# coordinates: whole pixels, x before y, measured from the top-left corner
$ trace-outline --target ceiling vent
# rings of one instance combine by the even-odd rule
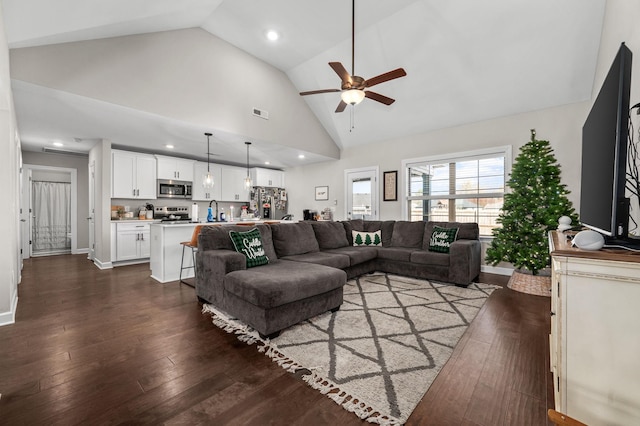
[[[46,153],[61,154],[67,155],[82,156],[88,156],[88,152],[80,152],[67,150],[52,148],[46,147],[42,147],[42,151]]]
[[[262,110],[257,108],[253,108],[252,112],[254,116],[256,116],[264,119],[267,120],[269,119],[269,115],[268,111]]]

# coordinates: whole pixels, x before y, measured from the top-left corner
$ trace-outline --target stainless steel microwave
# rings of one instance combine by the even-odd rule
[[[166,180],[162,180],[158,179],[157,182],[157,198],[167,198],[192,199],[192,182],[186,181]]]

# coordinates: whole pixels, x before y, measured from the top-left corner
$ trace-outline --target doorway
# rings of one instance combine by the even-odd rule
[[[23,176],[22,221],[24,225],[22,243],[22,258],[26,259],[32,256],[45,256],[71,253],[75,253],[76,249],[77,196],[76,181],[77,173],[75,169],[32,165],[24,165],[25,174]]]
[[[365,168],[345,170],[345,183],[346,187],[345,192],[346,198],[345,203],[347,220],[353,219],[378,220],[379,203],[378,192],[378,180],[379,168],[377,166]]]

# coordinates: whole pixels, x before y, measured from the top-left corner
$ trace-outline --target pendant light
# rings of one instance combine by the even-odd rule
[[[202,186],[205,188],[213,188],[215,182],[213,176],[210,171],[210,142],[209,138],[213,135],[210,133],[204,133],[207,137],[207,172],[204,176],[203,174]]]
[[[252,186],[252,181],[250,176],[249,163],[249,147],[251,144],[251,142],[245,142],[245,143],[247,147],[247,174],[245,179],[244,180],[244,186],[245,190],[250,190]]]

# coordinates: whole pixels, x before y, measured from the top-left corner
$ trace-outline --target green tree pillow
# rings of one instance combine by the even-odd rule
[[[437,226],[434,226],[430,239],[429,244],[429,251],[444,253],[449,253],[451,244],[456,240],[458,232],[458,228],[445,228]]]
[[[381,231],[379,230],[371,233],[367,232],[356,231],[352,231],[353,242],[353,246],[382,246],[381,235]]]
[[[230,231],[229,234],[236,251],[245,255],[247,268],[268,264],[269,260],[265,253],[260,233],[257,228],[254,228],[246,232]]]

